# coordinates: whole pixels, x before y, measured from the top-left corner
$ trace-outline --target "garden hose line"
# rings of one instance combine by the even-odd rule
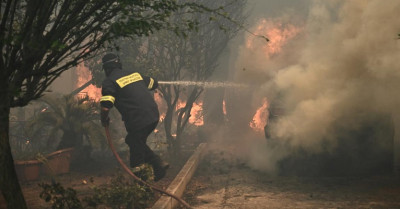
[[[112,142],[111,136],[109,131],[109,127],[107,126],[105,126],[105,130],[108,143],[113,153],[117,160],[121,165],[126,172],[136,180],[142,184],[147,186],[153,189],[154,190],[171,197],[178,201],[180,203],[187,208],[190,209],[192,208],[189,204],[182,199],[177,196],[155,186],[150,184],[136,176],[122,160],[119,155],[116,151]]]

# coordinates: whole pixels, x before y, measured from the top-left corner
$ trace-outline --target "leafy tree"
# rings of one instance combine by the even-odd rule
[[[11,107],[23,106],[42,96],[48,86],[63,72],[92,56],[99,49],[109,42],[121,37],[128,37],[147,36],[158,30],[165,29],[171,30],[178,34],[184,34],[187,30],[196,28],[196,21],[182,19],[178,23],[169,21],[169,17],[175,12],[183,10],[185,12],[197,12],[206,11],[204,7],[192,3],[180,4],[173,0],[115,0],[111,1],[101,0],[2,0],[0,4],[1,17],[0,22],[0,46],[1,50],[0,65],[0,87],[1,91],[0,98],[0,189],[7,202],[9,208],[27,208],[15,171],[9,141],[9,116]]]

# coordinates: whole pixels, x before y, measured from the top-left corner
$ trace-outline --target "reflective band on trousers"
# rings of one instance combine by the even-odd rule
[[[149,81],[148,89],[152,89],[154,82],[153,78],[150,78],[150,83]]]
[[[113,96],[107,95],[108,96],[103,96],[100,98],[100,102],[107,101],[109,101],[112,102],[114,105],[115,99]]]
[[[133,73],[127,76],[122,77],[116,80],[117,84],[121,87],[120,88],[126,87],[125,86],[134,82],[136,82],[142,80],[143,80],[143,79],[139,73]]]

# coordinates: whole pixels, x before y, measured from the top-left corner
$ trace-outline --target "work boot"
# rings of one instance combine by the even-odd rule
[[[149,163],[152,165],[154,174],[154,181],[156,182],[165,177],[167,169],[169,168],[169,164],[168,163],[164,161],[159,158],[157,158],[151,162]]]

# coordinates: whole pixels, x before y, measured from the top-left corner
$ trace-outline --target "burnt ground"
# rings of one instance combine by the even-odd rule
[[[184,199],[190,203],[194,208],[203,209],[216,209],[223,208],[246,209],[269,208],[297,208],[301,209],[324,208],[347,208],[351,209],[358,208],[400,208],[400,177],[392,174],[388,174],[376,176],[332,176],[328,177],[324,176],[310,177],[286,176],[275,176],[253,170],[244,163],[231,157],[227,157],[226,152],[214,150],[206,154],[205,158],[198,168],[194,176],[189,184],[185,193]]]

